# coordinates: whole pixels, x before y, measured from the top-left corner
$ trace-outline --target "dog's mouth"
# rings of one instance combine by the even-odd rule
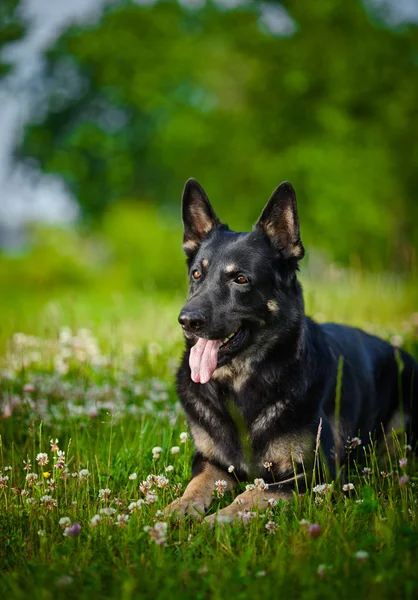
[[[241,350],[247,341],[249,336],[249,330],[242,327],[240,327],[222,340],[211,340],[204,338],[198,338],[196,344],[192,347],[190,352],[189,363],[191,371],[191,377],[194,382],[204,384],[208,382],[217,368],[225,364],[237,353]]]

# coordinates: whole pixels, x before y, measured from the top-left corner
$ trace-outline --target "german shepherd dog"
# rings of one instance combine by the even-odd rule
[[[284,182],[275,190],[252,231],[248,233],[234,232],[219,221],[202,187],[191,178],[185,185],[182,203],[184,231],[183,247],[186,254],[190,284],[188,299],[178,318],[185,335],[186,348],[177,376],[177,390],[184,408],[196,450],[192,469],[193,477],[182,496],[166,508],[166,514],[203,516],[211,502],[215,484],[219,479],[231,489],[239,482],[258,477],[256,485],[251,485],[223,510],[206,518],[207,522],[233,520],[242,511],[265,507],[270,499],[290,498],[293,491],[301,492],[305,489],[320,447],[320,460],[333,478],[347,459],[347,443],[360,438],[367,443],[372,435],[376,442],[400,427],[409,444],[416,443],[418,419],[418,365],[410,355],[382,340],[355,328],[334,324],[319,325],[305,315],[302,288],[297,278],[298,264],[305,254],[300,235],[295,192],[290,183]],[[244,437],[230,403],[240,414],[246,433]],[[245,452],[243,437],[248,441],[251,452]]]

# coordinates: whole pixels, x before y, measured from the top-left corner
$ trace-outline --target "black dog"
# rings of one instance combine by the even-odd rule
[[[210,504],[216,480],[221,489],[254,475],[261,479],[217,515],[229,519],[254,505],[262,506],[271,497],[288,497],[294,489],[303,490],[314,463],[325,460],[332,477],[336,472],[336,465],[345,463],[347,441],[357,436],[368,443],[371,434],[377,440],[401,427],[410,443],[415,443],[418,420],[418,365],[411,356],[380,339],[355,328],[333,324],[320,325],[305,316],[302,290],[297,278],[298,262],[305,254],[300,237],[295,193],[290,183],[283,183],[276,189],[251,233],[235,233],[218,220],[204,191],[192,178],[186,184],[183,196],[184,250],[187,256],[190,284],[188,299],[178,318],[186,338],[186,348],[177,379],[177,389],[184,408],[196,448],[193,466],[193,478],[182,497],[168,507],[168,512],[203,514]],[[231,409],[231,401],[242,416],[251,453],[245,452],[242,433]],[[317,461],[319,440],[323,458]],[[271,484],[267,493],[263,481]]]

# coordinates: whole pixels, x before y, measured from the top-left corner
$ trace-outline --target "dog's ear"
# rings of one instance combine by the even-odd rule
[[[296,195],[292,185],[288,182],[282,182],[273,193],[254,228],[260,230],[269,238],[274,249],[279,252],[281,258],[298,260],[304,257],[304,248],[300,238],[299,221],[297,212]]]
[[[221,226],[221,224],[212,207],[205,192],[198,182],[194,179],[189,179],[185,185],[182,198],[182,215],[184,228],[183,247],[185,254],[189,257],[193,255],[200,245],[204,237],[215,228]]]

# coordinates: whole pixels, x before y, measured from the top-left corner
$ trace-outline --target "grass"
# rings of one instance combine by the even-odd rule
[[[416,552],[418,545],[417,463],[400,438],[394,457],[386,453],[379,457],[374,446],[365,439],[359,449],[362,461],[348,476],[354,488],[345,494],[336,483],[323,493],[311,491],[272,508],[267,514],[257,514],[247,522],[210,529],[194,521],[168,521],[159,512],[184,489],[190,477],[192,442],[179,435],[188,430],[174,391],[173,378],[182,343],[175,320],[182,298],[148,297],[132,291],[124,296],[101,292],[76,294],[57,291],[47,297],[3,297],[1,396],[2,410],[0,457],[0,487],[0,589],[7,598],[125,598],[241,598],[269,596],[295,598],[416,598],[418,591]],[[401,343],[417,356],[416,286],[400,279],[338,273],[325,276],[308,276],[304,282],[308,311],[321,320],[330,319],[360,325]],[[214,499],[212,510],[225,506],[239,491]],[[56,453],[51,450],[51,438],[64,453],[65,468],[61,468]],[[43,467],[35,458],[43,452],[49,461]],[[28,473],[36,473],[35,486],[25,479]],[[23,463],[29,459],[32,467],[26,472]],[[308,524],[318,524],[320,529],[308,529]],[[105,489],[111,490],[108,498],[102,498]]]

